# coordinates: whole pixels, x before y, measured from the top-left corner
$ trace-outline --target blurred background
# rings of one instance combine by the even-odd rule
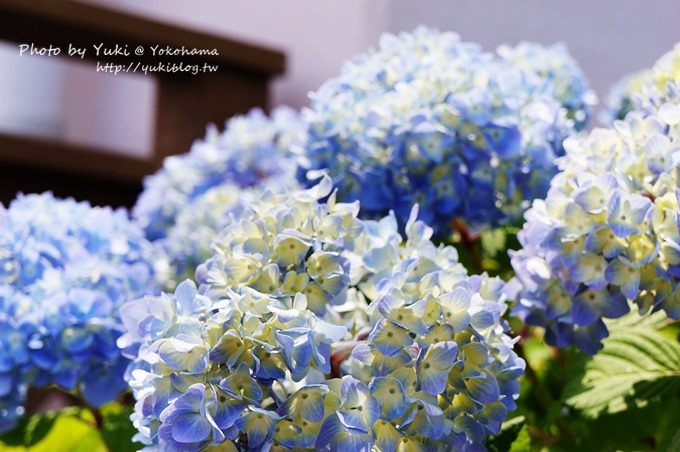
[[[299,108],[307,104],[307,92],[315,89],[326,79],[336,74],[344,61],[376,44],[381,33],[411,30],[421,24],[458,32],[466,40],[480,43],[487,50],[494,50],[498,45],[526,40],[547,44],[563,41],[579,63],[602,101],[611,85],[629,72],[649,66],[679,40],[680,1],[674,0],[656,0],[652,3],[632,0],[573,0],[566,2],[539,0],[506,1],[500,0],[299,0],[292,2],[269,0],[203,0],[191,2],[183,0],[81,0],[87,3],[218,36],[226,37],[280,51],[286,55],[286,70],[271,80],[268,106],[284,104]],[[112,76],[96,72],[92,63],[72,59],[19,56],[17,43],[0,42],[0,132],[41,137],[85,145],[92,149],[134,158],[148,158],[153,154],[157,85],[152,77],[137,74]]]

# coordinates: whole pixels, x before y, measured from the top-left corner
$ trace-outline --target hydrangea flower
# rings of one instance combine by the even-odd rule
[[[630,112],[637,109],[644,103],[643,99],[645,95],[641,93],[645,93],[651,84],[652,76],[652,71],[648,69],[631,74],[625,77],[614,85],[610,90],[606,100],[605,108],[601,115],[601,122],[607,125],[611,124],[614,120],[622,120]]]
[[[537,200],[526,214],[527,222],[518,237],[523,248],[512,255],[512,263],[517,275],[515,283],[519,303],[516,310],[528,323],[545,326],[547,343],[560,347],[574,344],[592,355],[601,347],[600,341],[609,334],[602,318],[617,318],[629,310],[629,301],[640,305],[641,312],[663,310],[673,319],[680,318],[680,298],[678,288],[680,273],[680,245],[677,166],[680,156],[680,105],[664,104],[656,114],[633,112],[609,129],[596,129],[586,138],[568,140],[565,144],[568,154],[558,163],[561,171],[553,180],[546,200]]]
[[[154,242],[161,253],[163,261],[159,263],[159,273],[165,273],[161,277],[165,283],[166,288],[173,289],[176,282],[188,278],[194,278],[197,266],[214,254],[212,243],[219,235],[220,231],[242,213],[246,205],[254,200],[263,191],[263,187],[242,188],[230,183],[225,183],[211,189],[183,208],[178,213],[175,223],[168,231],[166,237]]]
[[[135,438],[153,449],[189,451],[218,445],[227,450],[311,449],[316,450],[370,450],[375,446],[385,450],[418,446],[425,450],[447,450],[452,443],[464,450],[480,450],[488,433],[496,433],[518,394],[518,379],[524,364],[514,353],[500,317],[505,308],[501,282],[484,276],[468,278],[453,247],[436,247],[430,240],[433,231],[417,219],[415,210],[406,227],[407,240],[401,239],[394,214],[375,222],[358,219],[359,203],[336,203],[330,178],[324,176],[318,185],[308,190],[276,194],[267,191],[214,241],[216,253],[197,269],[199,287],[189,279],[179,284],[173,295],[151,296],[126,303],[120,311],[127,332],[117,342],[133,360],[126,375],[137,401],[132,420],[139,433]]]
[[[129,222],[126,211],[107,208],[93,208],[89,204],[57,199],[47,194],[20,196],[5,209],[0,206],[0,416],[0,431],[10,427],[21,413],[27,387],[55,384],[65,390],[77,390],[88,403],[95,405],[114,399],[126,386],[123,376],[127,363],[116,346],[116,340],[123,330],[117,311],[122,302],[154,291],[151,246],[144,238],[142,231]]]
[[[142,227],[150,240],[157,240],[166,237],[182,211],[214,187],[227,184],[242,188],[260,185],[265,182],[287,186],[295,171],[295,164],[288,158],[291,148],[303,138],[303,127],[295,112],[287,108],[281,107],[274,110],[269,118],[259,109],[253,109],[246,115],[233,117],[227,123],[225,132],[220,134],[215,127],[209,127],[206,139],[196,142],[188,153],[166,158],[162,169],[145,180],[145,188],[133,210],[133,216]]]
[[[623,79],[612,88],[608,97],[606,110],[603,117],[606,124],[616,119],[623,119],[629,111],[641,110],[651,114],[665,103],[680,103],[680,42],[668,52],[656,61],[652,68],[640,71]]]
[[[382,36],[378,50],[368,52],[347,63],[339,76],[328,81],[311,96],[311,107],[303,114],[309,124],[307,141],[297,177],[307,184],[307,170],[324,169],[334,178],[340,201],[361,200],[363,217],[379,218],[394,210],[403,228],[415,203],[421,205],[421,219],[434,227],[437,237],[450,233],[453,218],[461,218],[474,227],[497,224],[518,219],[531,200],[544,195],[554,170],[554,157],[563,153],[562,139],[575,133],[588,116],[590,95],[578,67],[562,47],[545,49],[525,44],[516,49],[502,48],[499,56],[482,52],[477,45],[461,41],[457,35],[419,27],[413,33]]]
[[[27,389],[27,382],[22,379],[22,375],[30,368],[30,360],[28,344],[30,328],[21,325],[15,320],[30,308],[30,298],[16,292],[8,285],[0,284],[0,433],[11,429],[24,412],[23,406]],[[9,262],[9,255],[0,260],[0,269]],[[4,226],[2,223],[3,213],[0,209],[0,226]]]
[[[523,42],[514,47],[505,45],[498,48],[497,52],[504,59],[523,72],[528,76],[538,77],[547,85],[546,89],[552,89],[555,97],[562,106],[567,109],[567,117],[575,122],[577,130],[581,130],[587,125],[592,113],[592,109],[597,101],[595,94],[591,91],[583,73],[575,61],[570,55],[566,46],[560,43],[547,47],[528,42]]]

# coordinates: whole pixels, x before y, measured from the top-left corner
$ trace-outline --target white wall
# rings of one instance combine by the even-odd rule
[[[105,5],[221,35],[239,38],[281,50],[287,54],[288,69],[286,74],[274,83],[272,95],[273,105],[284,104],[299,107],[306,103],[308,91],[316,88],[326,79],[337,73],[343,61],[375,43],[381,32],[389,27],[389,0],[192,0],[80,0],[85,2]]]
[[[18,46],[0,41],[0,131],[11,131],[41,136],[55,136],[63,133],[63,122],[60,114],[65,100],[64,92],[61,88],[65,84],[66,72],[65,64],[54,59],[43,58],[36,56],[19,56]],[[30,80],[27,79],[27,74],[31,75]]]
[[[271,0],[145,0],[82,0],[221,35],[245,40],[284,51],[287,57],[287,72],[272,83],[272,105],[286,104],[298,108],[306,104],[308,91],[315,89],[325,80],[338,72],[343,61],[362,51],[377,41],[379,34],[388,27],[388,0],[297,0],[290,2]],[[114,147],[117,153],[144,156],[152,145],[152,124],[154,92],[152,83],[143,76],[115,76],[95,72],[91,65],[77,64],[62,70],[68,74],[67,78],[45,83],[43,90],[63,93],[62,99],[52,108],[62,113],[54,120],[59,125],[42,134],[93,145]],[[29,80],[13,84],[0,78],[0,91],[12,92],[12,105],[19,103],[31,106],[22,92],[34,82]],[[25,64],[26,58],[5,54],[5,60],[0,62],[0,68],[9,66],[29,77],[37,74]],[[12,126],[3,116],[11,117],[8,96],[0,98],[0,128]],[[130,100],[134,101],[135,109],[128,105]],[[4,50],[15,52],[16,46]]]
[[[420,24],[427,24],[443,30],[455,30],[465,40],[479,42],[486,50],[493,50],[502,43],[516,43],[525,39],[549,45],[560,40],[566,43],[573,57],[577,59],[602,101],[611,85],[625,75],[633,71],[650,66],[661,55],[671,49],[674,43],[680,41],[680,1],[675,0],[419,0],[391,0],[390,31],[410,30]]]
[[[564,41],[583,68],[601,99],[611,84],[627,73],[650,65],[680,38],[680,0],[343,0],[80,0],[108,6],[224,36],[240,38],[282,50],[287,54],[288,72],[273,82],[271,103],[301,107],[307,103],[307,93],[338,72],[343,61],[375,45],[382,31],[411,30],[421,23],[459,32],[464,39],[478,42],[491,51],[500,43],[530,40],[546,43]],[[85,66],[66,68],[67,78],[56,69],[45,70],[32,68],[24,56],[9,55],[0,48],[0,128],[11,122],[31,120],[45,129],[44,133],[96,145],[114,144],[121,153],[142,155],[150,148],[154,93],[151,82],[143,76],[113,78]],[[42,96],[28,96],[28,90],[35,86]],[[135,109],[128,106],[128,99],[142,101]]]

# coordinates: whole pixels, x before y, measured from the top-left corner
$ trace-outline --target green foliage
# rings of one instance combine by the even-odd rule
[[[680,344],[660,333],[657,328],[664,323],[663,316],[652,316],[640,319],[635,312],[618,322],[610,322],[611,334],[604,342],[604,348],[598,353],[584,363],[581,374],[574,379],[567,388],[565,400],[568,405],[582,412],[584,416],[593,418],[603,413],[617,413],[631,408],[642,407],[653,401],[667,396],[677,397],[680,390]]]
[[[527,328],[514,318],[510,323],[516,331],[520,331],[523,339],[519,350],[529,365],[522,380],[518,413],[524,417],[524,432],[515,438],[512,446],[505,445],[492,450],[532,450],[566,452],[581,450],[591,452],[673,450],[680,452],[680,348],[679,342],[680,322],[673,323],[662,313],[640,316],[634,308],[630,314],[607,323],[612,335],[604,343],[603,350],[591,357],[573,349],[556,349],[543,343],[543,331],[539,328]],[[529,435],[531,441],[522,443],[520,435]]]
[[[27,417],[22,420],[17,427],[3,435],[1,438],[3,444],[7,446],[24,446],[29,447],[34,445],[42,440],[53,426],[58,416],[52,412],[44,415]]]
[[[105,443],[110,451],[121,452],[133,452],[139,450],[140,444],[131,442],[136,430],[129,419],[134,407],[132,405],[126,406],[115,403],[111,403],[102,407],[101,412],[103,419],[103,424],[101,430],[101,434]]]
[[[483,231],[478,237],[472,239],[468,237],[465,241],[460,233],[454,234],[453,239],[443,242],[455,246],[458,250],[461,263],[472,273],[486,272],[493,276],[499,276],[508,281],[513,275],[508,254],[508,249],[516,249],[520,247],[517,237],[520,228],[516,226],[506,226]]]
[[[680,452],[680,427],[672,439],[672,443],[669,447],[669,452]]]
[[[581,418],[575,413],[571,414],[570,424],[572,436],[564,439],[553,450],[566,452],[580,449],[594,452],[625,451],[643,451],[654,450],[663,451],[672,450],[671,445],[674,436],[680,427],[680,398],[674,397],[667,397],[663,399],[650,402],[643,408],[633,408],[614,414],[603,414],[595,418]]]
[[[526,452],[531,450],[531,438],[529,432],[528,426],[524,425],[511,445],[509,452]]]
[[[18,452],[22,451],[41,452],[67,451],[72,452],[131,452],[139,449],[139,445],[131,442],[135,431],[129,419],[132,408],[115,403],[109,403],[100,409],[101,425],[97,427],[97,420],[93,412],[85,408],[77,407],[70,407],[58,412],[43,413],[30,416],[26,418],[15,428],[0,437],[0,451],[7,452]]]
[[[490,438],[487,445],[490,452],[502,452],[510,450],[511,446],[517,439],[520,433],[526,424],[524,416],[519,416],[510,419],[504,422],[498,435]]]
[[[101,436],[96,427],[92,413],[84,409],[74,408],[69,408],[57,413],[48,413],[32,416],[1,438],[0,450],[10,452],[28,451],[35,452],[51,452],[58,451],[81,452],[104,452],[108,450]]]

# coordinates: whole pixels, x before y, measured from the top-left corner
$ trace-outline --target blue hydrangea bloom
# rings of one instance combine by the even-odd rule
[[[215,127],[209,127],[206,139],[195,142],[188,153],[166,158],[161,170],[145,180],[145,188],[133,210],[133,215],[150,240],[157,240],[167,236],[183,210],[214,188],[226,184],[231,185],[233,189],[259,186],[265,182],[287,186],[295,171],[295,164],[288,158],[293,148],[304,138],[304,127],[296,112],[288,108],[278,107],[269,118],[259,109],[253,109],[247,115],[237,116],[229,120],[223,133],[219,133]]]
[[[0,433],[11,429],[24,412],[23,404],[25,400],[28,383],[21,377],[31,368],[28,344],[29,334],[34,328],[27,325],[21,325],[16,319],[29,309],[30,303],[30,298],[14,291],[10,286],[0,284]],[[4,260],[9,263],[9,258]]]
[[[611,87],[605,101],[605,107],[600,116],[600,122],[606,125],[610,125],[615,120],[622,120],[630,112],[637,109],[645,109],[644,105],[654,96],[649,93],[650,86],[653,86],[652,79],[653,75],[651,69],[645,69],[629,75],[620,80]]]
[[[337,203],[329,177],[323,177],[319,184],[307,190],[278,193],[265,192],[226,227],[214,242],[215,254],[197,269],[198,286],[189,279],[179,284],[172,295],[146,297],[125,303],[120,311],[126,331],[117,343],[132,360],[126,376],[137,400],[132,420],[139,433],[135,438],[152,449],[192,451],[217,445],[228,450],[312,449],[317,450],[393,450],[408,445],[415,450],[448,450],[452,443],[460,450],[480,450],[488,434],[496,433],[519,393],[518,379],[525,365],[515,354],[500,317],[506,307],[501,281],[485,277],[468,277],[453,248],[433,245],[431,228],[417,220],[415,208],[405,228],[406,240],[400,234],[394,214],[377,221],[359,220],[359,203]]]
[[[175,224],[167,230],[167,236],[153,243],[160,253],[159,268],[159,275],[164,283],[164,287],[169,290],[174,288],[177,282],[187,278],[194,278],[197,266],[214,254],[212,242],[218,237],[221,230],[241,214],[246,206],[260,195],[267,185],[272,185],[263,182],[261,186],[245,188],[229,183],[224,183],[209,190],[190,203],[183,207],[177,214]]]
[[[303,124],[295,111],[279,106],[269,118],[259,109],[252,110],[248,115],[236,116],[227,122],[226,130],[221,134],[212,126],[204,140],[196,142],[188,153],[166,158],[160,171],[146,179],[145,188],[133,210],[133,216],[156,246],[159,256],[157,268],[165,289],[172,291],[177,282],[187,278],[193,278],[197,266],[213,254],[212,242],[233,217],[239,215],[245,205],[267,188],[274,190],[296,186],[293,151],[304,138]]]
[[[608,96],[605,110],[602,119],[607,124],[616,119],[623,119],[628,112],[637,110],[652,113],[665,103],[680,103],[680,43],[677,43],[672,50],[668,52],[658,59],[651,69],[645,69],[626,77],[612,87]]]
[[[567,117],[575,122],[577,130],[581,130],[587,125],[591,115],[593,107],[597,101],[595,94],[590,89],[588,83],[579,67],[570,55],[565,45],[560,43],[547,47],[528,42],[521,42],[516,47],[506,46],[498,47],[498,54],[504,59],[528,74],[536,74],[547,85],[546,89],[552,89],[555,97],[562,106],[567,109]]]
[[[555,176],[545,200],[537,200],[526,214],[527,222],[519,236],[522,249],[511,254],[513,266],[517,275],[512,296],[518,300],[516,311],[526,322],[546,327],[546,342],[559,347],[576,345],[587,353],[595,353],[608,333],[603,319],[619,317],[629,311],[629,302],[636,302],[642,312],[663,310],[673,319],[680,318],[680,252],[680,218],[677,168],[680,137],[680,104],[664,104],[653,114],[630,112],[624,121],[617,121],[610,129],[595,129],[589,136],[564,142],[568,153],[559,163],[560,173]]]
[[[360,56],[345,65],[340,75],[328,81],[311,96],[311,107],[303,113],[309,125],[304,155],[300,159],[299,180],[310,185],[308,170],[325,170],[334,178],[340,201],[360,200],[364,218],[380,218],[393,209],[403,228],[415,203],[420,205],[421,219],[431,225],[438,237],[450,234],[453,219],[459,218],[476,228],[517,220],[533,198],[545,195],[554,169],[554,158],[563,153],[562,140],[576,132],[588,118],[592,96],[580,71],[563,47],[545,48],[524,44],[515,49],[501,48],[498,55],[482,52],[477,45],[461,41],[457,35],[420,27],[412,33],[382,36],[379,49]]]
[[[117,308],[125,301],[154,290],[154,281],[151,244],[144,239],[142,231],[131,223],[123,210],[114,211],[109,208],[93,208],[89,204],[57,199],[50,194],[19,196],[6,210],[0,206],[0,413],[3,420],[0,429],[9,428],[21,413],[27,386],[55,384],[65,390],[76,390],[93,406],[113,399],[127,386],[123,378],[127,363],[116,346],[116,341],[122,330]]]

